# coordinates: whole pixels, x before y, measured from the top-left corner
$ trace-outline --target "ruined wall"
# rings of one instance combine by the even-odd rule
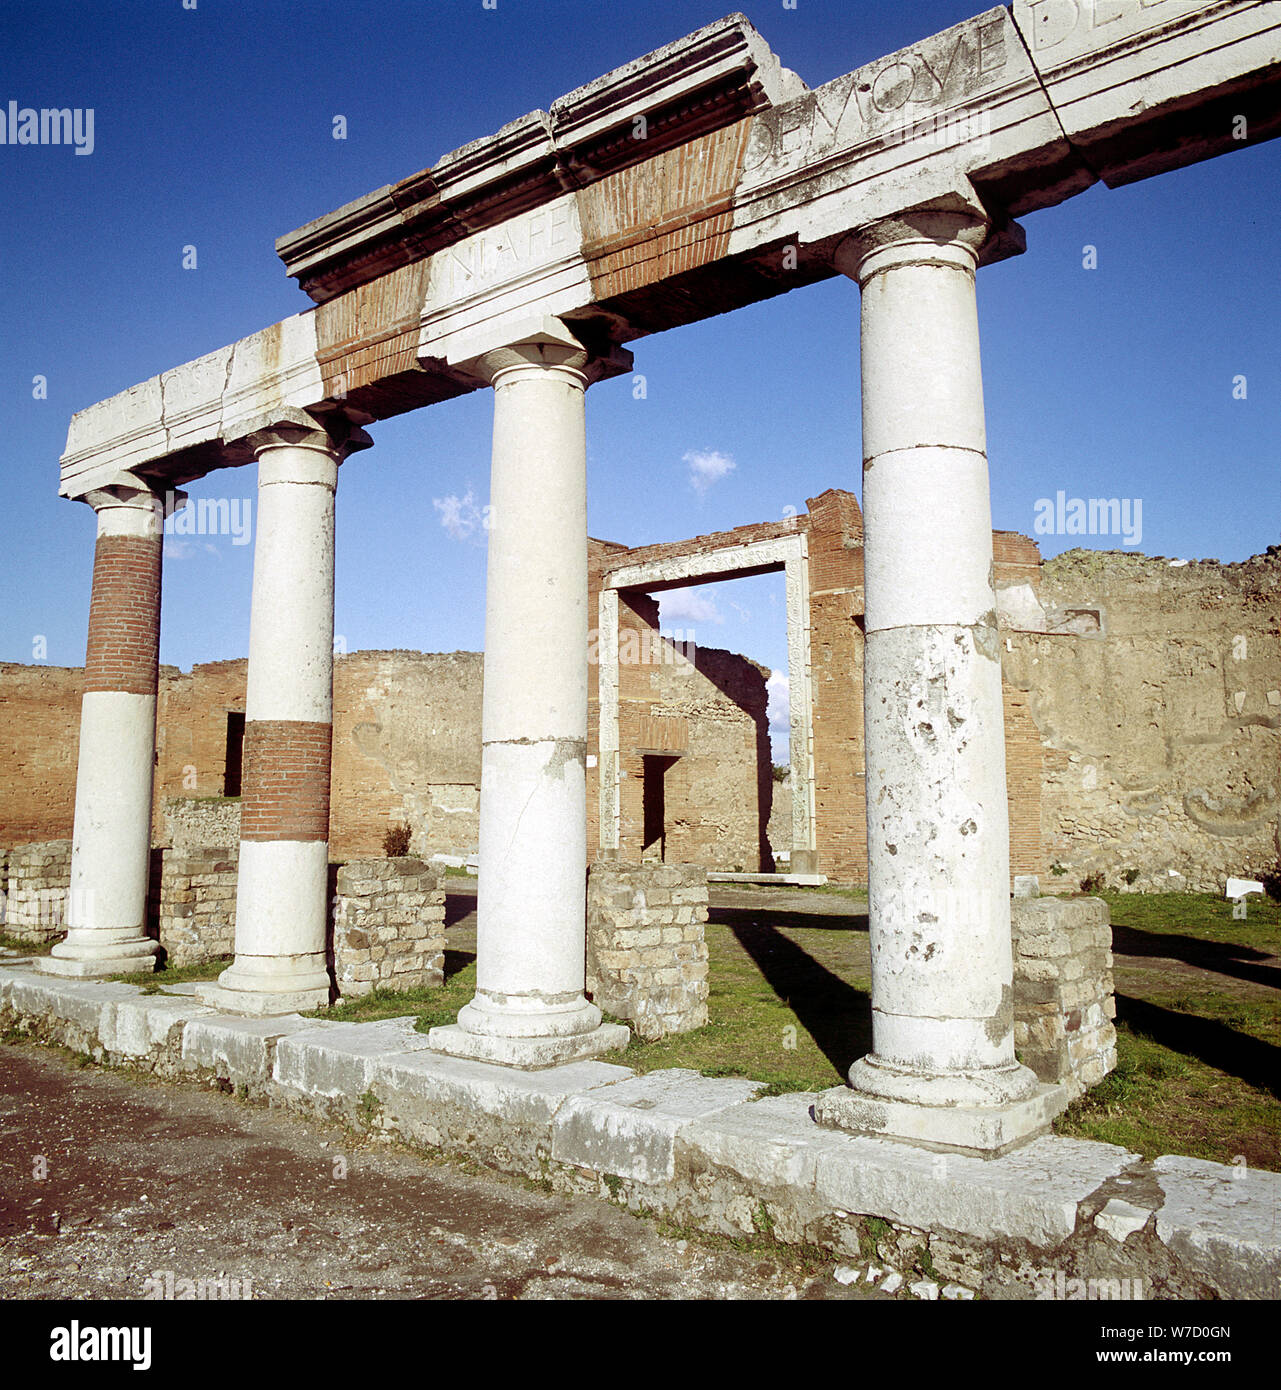
[[[1073,550],[1044,564],[1040,591],[1050,634],[1015,634],[1005,657],[1007,679],[1025,691],[1028,713],[1045,744],[1042,831],[1047,858],[1062,871],[1047,880],[1075,887],[1086,875],[1101,874],[1111,888],[1221,890],[1226,875],[1275,870],[1281,847],[1281,547],[1230,566],[1207,560],[1184,565],[1132,554]]]
[[[397,651],[352,653],[335,662],[333,770],[330,835],[333,858],[381,855],[385,831],[394,823],[408,824],[413,832],[409,852],[422,858],[437,853],[473,854],[477,848],[481,742],[482,654],[463,652],[436,654]]]
[[[644,594],[624,593],[619,598],[619,645],[620,859],[632,862],[656,858],[711,868],[755,870],[772,867],[767,832],[773,790],[768,737],[766,667],[729,652],[666,640],[658,632],[658,602]],[[588,845],[591,858],[599,844],[599,770],[596,764],[599,728],[598,665],[593,665],[589,685]],[[663,755],[664,836],[646,843],[645,802],[646,759]],[[601,567],[613,553],[641,554],[592,542],[589,612],[597,614]]]
[[[83,670],[0,663],[0,848],[72,837],[80,708],[83,685]]]

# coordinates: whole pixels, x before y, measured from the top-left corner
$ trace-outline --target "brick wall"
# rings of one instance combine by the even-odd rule
[[[621,864],[598,862],[591,866],[588,877],[587,916],[587,992],[604,1012],[628,1021],[642,1039],[652,1040],[702,1027],[708,1019],[708,954],[705,939],[708,896],[706,870],[696,865],[664,864]]]

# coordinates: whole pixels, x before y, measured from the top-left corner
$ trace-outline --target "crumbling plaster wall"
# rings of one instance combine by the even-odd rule
[[[1121,552],[1071,551],[1044,563],[1040,598],[1052,633],[1012,633],[1004,658],[1006,681],[1026,692],[1028,711],[1045,743],[1041,830],[1049,862],[1064,871],[1047,879],[1074,887],[1086,876],[1100,873],[1109,886],[1125,888],[1128,872],[1134,889],[1222,891],[1225,876],[1276,869],[1281,845],[1281,546],[1237,565],[1206,561],[1183,564]]]

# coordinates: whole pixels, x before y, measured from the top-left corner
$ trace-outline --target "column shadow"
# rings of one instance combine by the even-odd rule
[[[1124,1022],[1131,1030],[1178,1052],[1192,1056],[1251,1085],[1281,1099],[1281,1048],[1238,1031],[1221,1022],[1175,1011],[1126,995],[1116,994],[1117,1023]]]
[[[844,1076],[853,1062],[872,1050],[871,994],[850,985],[818,962],[772,924],[760,923],[759,918],[728,923],[735,936],[780,1000],[789,1006],[837,1072]],[[776,914],[780,918],[792,916],[801,917],[807,927],[816,924],[807,914]],[[730,916],[750,917],[750,913],[718,912],[717,919],[723,922]]]
[[[1158,933],[1114,924],[1112,930],[1114,953],[1137,957],[1160,957],[1176,959],[1193,966],[1274,989],[1281,989],[1281,969],[1274,965],[1253,964],[1257,961],[1269,961],[1273,959],[1268,953],[1236,943],[1208,941],[1181,934]]]

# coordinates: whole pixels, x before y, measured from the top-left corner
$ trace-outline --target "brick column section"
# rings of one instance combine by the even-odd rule
[[[479,358],[475,370],[493,386],[495,404],[488,554],[479,841],[477,992],[454,1025],[430,1030],[430,1044],[437,1050],[526,1069],[549,1067],[625,1045],[630,1037],[626,1027],[602,1024],[600,1010],[585,998],[586,888],[586,754],[588,661],[585,388],[605,368],[555,319],[547,319],[540,330]]]
[[[815,1107],[819,1122],[963,1150],[998,1152],[1044,1129],[1067,1100],[1060,1087],[1043,1086],[1014,1056],[1008,826],[1002,696],[975,279],[989,225],[980,208],[908,210],[849,238],[837,251],[837,267],[857,280],[861,288],[866,628],[864,696],[874,1050],[850,1068],[850,1089],[827,1092]]]
[[[51,974],[97,976],[153,969],[158,945],[146,935],[159,643],[163,504],[148,485],[138,480],[87,494],[98,518],[80,731],[67,936],[40,965]]]
[[[326,1005],[331,995],[326,956],[328,837],[332,715],[335,495],[339,465],[350,452],[370,445],[369,436],[339,415],[326,427],[302,411],[279,411],[247,430],[244,439],[259,461],[258,495],[242,779],[241,830],[235,928],[236,961],[201,995],[218,1008],[251,1015],[273,1015]]]

